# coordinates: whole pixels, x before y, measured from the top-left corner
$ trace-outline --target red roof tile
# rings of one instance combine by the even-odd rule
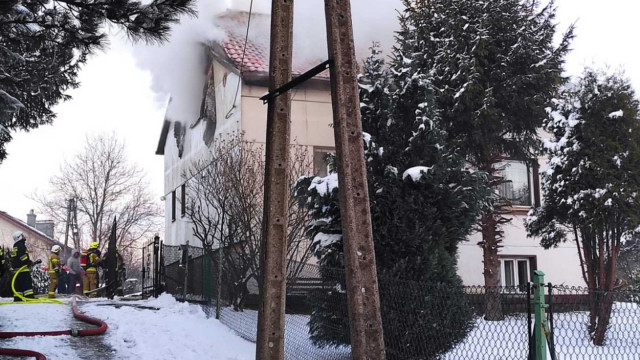
[[[236,67],[244,72],[250,72],[264,74],[268,74],[269,68],[269,57],[270,57],[268,36],[264,37],[264,34],[268,34],[269,30],[267,25],[269,22],[264,20],[256,22],[253,20],[254,16],[259,16],[263,17],[266,15],[256,15],[252,16],[251,33],[263,35],[263,40],[257,40],[250,36],[249,40],[246,43],[246,50],[244,56],[244,62],[242,61],[246,35],[238,33],[236,29],[246,28],[248,13],[237,12],[236,13],[226,14],[222,17],[225,21],[220,22],[220,24],[226,32],[227,38],[222,44],[224,50],[227,55],[233,62]],[[302,74],[327,59],[304,59],[294,56],[293,63],[293,74],[298,75]],[[319,74],[316,78],[329,79],[329,72],[326,71]]]

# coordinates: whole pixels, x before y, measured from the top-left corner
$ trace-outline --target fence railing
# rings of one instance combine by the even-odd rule
[[[379,275],[379,285],[386,353],[389,360],[400,359],[488,360],[501,359],[528,360],[533,326],[532,293],[530,286],[509,287],[459,286],[432,284],[397,279]],[[325,268],[310,264],[296,264],[288,268],[297,269],[289,275],[286,300],[285,359],[350,360],[349,325],[344,270]],[[564,360],[583,359],[640,359],[640,293],[621,291],[609,293],[612,307],[609,325],[603,346],[593,346],[593,334],[589,332],[590,312],[594,299],[601,295],[584,289],[548,285],[544,289],[547,312],[552,331],[550,335],[552,359]],[[197,247],[173,246],[164,245],[162,251],[162,271],[165,290],[180,299],[201,303],[208,316],[216,317],[242,337],[250,341],[256,342],[259,297],[258,274],[244,276],[239,287],[239,278],[226,272],[215,252],[210,254]]]

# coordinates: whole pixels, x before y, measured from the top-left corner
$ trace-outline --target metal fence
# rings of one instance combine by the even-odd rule
[[[481,286],[449,286],[394,279],[380,275],[379,284],[386,352],[388,359],[498,360],[503,359],[528,360],[531,346],[532,311],[530,286],[489,288]],[[310,264],[301,264],[290,261],[287,288],[285,344],[285,359],[345,360],[350,358],[348,314],[344,270],[323,268]],[[605,296],[580,288],[570,288],[548,285],[545,290],[549,321],[552,330],[549,337],[551,360],[584,359],[640,359],[640,293],[617,291],[608,295],[612,308],[610,323],[603,346],[594,346],[589,328],[589,310],[594,300]],[[242,291],[238,291],[237,278],[220,270],[219,254],[215,252],[208,254],[201,248],[190,246],[171,246],[163,245],[164,289],[179,299],[200,303],[209,316],[216,317],[242,337],[252,342],[256,342],[259,295],[258,276],[254,276],[242,286]]]

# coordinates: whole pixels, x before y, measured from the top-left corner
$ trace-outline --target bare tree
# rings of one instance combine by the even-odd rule
[[[244,141],[241,135],[235,135],[229,138],[219,138],[208,157],[194,162],[189,170],[184,175],[187,180],[187,214],[192,223],[194,236],[201,241],[204,249],[214,262],[218,261],[219,251],[223,252],[223,272],[225,279],[225,290],[235,310],[242,310],[245,298],[249,291],[247,286],[252,279],[257,280],[260,275],[260,255],[262,239],[263,196],[265,150],[262,145]],[[297,276],[310,256],[310,243],[304,234],[304,228],[308,220],[307,211],[298,205],[295,199],[292,195],[289,202],[288,255],[287,269],[290,279]],[[291,148],[292,159],[288,172],[291,181],[312,171],[312,164],[307,147],[294,145]]]
[[[98,242],[101,249],[106,245],[114,216],[118,218],[117,231],[119,245],[122,251],[133,246],[137,241],[155,231],[160,225],[161,208],[157,205],[148,189],[148,184],[142,169],[129,163],[126,157],[124,144],[113,134],[88,137],[83,150],[62,165],[58,174],[50,178],[50,193],[36,194],[32,197],[40,204],[41,211],[61,225],[65,224],[67,199],[76,198],[81,238],[87,242]]]

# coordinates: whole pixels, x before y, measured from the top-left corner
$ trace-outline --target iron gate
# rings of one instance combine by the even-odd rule
[[[164,286],[164,273],[163,244],[158,235],[154,239],[146,243],[142,248],[142,295],[145,299],[150,296],[157,297],[163,292]]]

